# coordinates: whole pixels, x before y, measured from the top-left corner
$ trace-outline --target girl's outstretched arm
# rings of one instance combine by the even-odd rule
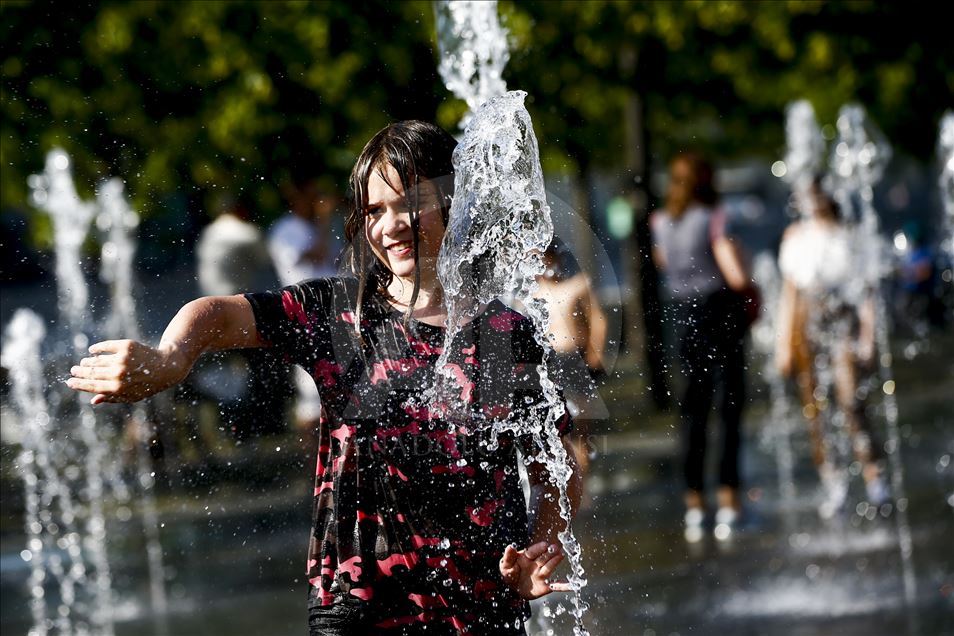
[[[205,352],[229,349],[259,347],[264,345],[256,329],[254,316],[249,302],[241,295],[198,298],[182,307],[167,327],[158,346],[154,347],[132,340],[113,340],[96,343],[89,348],[90,357],[83,358],[77,366],[72,367],[68,385],[71,389],[93,393],[92,404],[107,402],[135,402],[160,392],[180,382],[185,378],[200,355]]]

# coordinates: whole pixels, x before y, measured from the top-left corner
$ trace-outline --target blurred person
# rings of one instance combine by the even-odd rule
[[[907,325],[919,336],[926,336],[930,326],[938,327],[944,324],[943,302],[938,291],[938,277],[937,256],[934,250],[923,238],[923,225],[914,219],[904,224],[903,231],[907,244],[898,267],[897,280],[899,286],[896,310],[901,323]]]
[[[725,539],[737,524],[741,512],[739,459],[741,442],[741,420],[746,397],[744,340],[748,323],[744,294],[753,287],[739,247],[726,232],[725,212],[716,208],[718,199],[713,182],[713,167],[698,154],[688,152],[675,156],[670,165],[670,178],[664,209],[654,211],[650,217],[654,262],[664,275],[669,298],[666,310],[677,329],[677,346],[685,387],[679,402],[684,446],[685,512],[686,538],[691,541],[701,540],[705,514],[705,457],[707,442],[707,424],[717,385],[721,392],[719,408],[722,446],[717,490],[716,537]]]
[[[203,295],[232,295],[271,286],[275,279],[272,261],[261,230],[250,221],[248,207],[229,193],[225,193],[216,197],[213,203],[214,220],[203,229],[197,242],[196,253],[198,264],[198,280],[200,291]]]
[[[825,492],[825,499],[818,510],[824,518],[832,517],[843,505],[847,494],[847,478],[840,477],[823,429],[822,416],[830,404],[822,375],[830,376],[837,410],[846,423],[854,456],[861,465],[869,503],[878,506],[887,500],[888,494],[879,463],[878,449],[865,416],[864,402],[859,391],[859,376],[863,369],[872,365],[876,357],[874,289],[865,288],[860,298],[851,290],[857,286],[858,274],[853,266],[852,235],[841,219],[838,205],[816,179],[809,192],[805,214],[785,231],[780,247],[779,264],[783,285],[778,316],[776,363],[781,375],[795,379],[809,428],[812,456]]]
[[[543,463],[527,462],[531,499],[525,501],[517,475],[517,448],[534,451],[532,439],[496,427],[525,421],[544,407],[546,398],[533,370],[544,359],[530,321],[496,300],[486,304],[455,338],[450,358],[466,412],[451,423],[426,399],[443,345],[446,308],[435,265],[452,204],[454,138],[439,128],[423,121],[393,123],[376,134],[360,153],[350,177],[354,196],[345,231],[352,250],[349,276],[310,280],[270,292],[200,298],[185,305],[168,325],[157,348],[129,340],[100,342],[71,371],[70,388],[93,393],[92,403],[137,401],[180,383],[202,352],[266,346],[309,370],[323,393],[308,561],[309,634],[524,634],[530,600],[572,588],[551,578],[564,557],[557,535],[565,527],[556,494]],[[555,423],[568,461],[571,509],[579,504],[579,485],[568,435],[573,423],[566,413]]]
[[[285,431],[284,421],[262,414],[283,410],[288,394],[287,374],[279,372],[281,364],[265,350],[242,350],[220,353],[204,361],[190,378],[189,385],[203,397],[214,401],[216,408],[207,411],[220,415],[220,420],[235,438],[242,440],[256,434],[277,434]],[[275,286],[276,280],[275,272],[262,232],[250,219],[249,205],[228,192],[216,196],[212,204],[214,220],[201,231],[196,250],[200,294],[208,296],[227,296]],[[195,440],[201,440],[202,436],[196,433]]]
[[[589,421],[607,416],[606,410],[598,395],[595,380],[605,372],[603,360],[607,330],[607,321],[587,275],[570,261],[572,257],[561,240],[555,237],[543,255],[544,273],[537,277],[538,288],[534,296],[546,301],[549,313],[549,338],[554,350],[553,366],[554,380],[564,392],[568,409],[574,421],[573,439],[577,462],[583,478],[587,475],[590,457]]]
[[[297,284],[306,280],[333,277],[336,272],[335,260],[338,251],[332,228],[332,219],[338,200],[336,196],[320,187],[312,173],[299,167],[283,186],[282,191],[289,204],[289,211],[272,225],[268,234],[268,247],[282,286]],[[316,431],[320,412],[320,400],[319,393],[312,378],[303,370],[296,367],[293,371],[296,389],[295,416],[296,427],[301,431]]]
[[[282,285],[291,285],[310,279],[331,277],[336,274],[335,260],[338,252],[338,245],[333,232],[333,217],[339,201],[337,196],[319,186],[315,177],[308,172],[299,170],[282,186],[282,191],[289,205],[289,210],[270,227],[268,234],[268,248]]]

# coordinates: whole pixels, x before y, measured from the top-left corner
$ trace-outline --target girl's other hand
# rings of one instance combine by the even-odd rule
[[[507,546],[499,565],[504,582],[518,593],[523,599],[532,600],[556,591],[568,591],[572,589],[567,582],[550,582],[549,577],[564,558],[561,547],[557,544],[550,544],[543,541],[518,551],[512,546]]]
[[[135,402],[165,390],[184,379],[191,367],[185,357],[175,347],[163,346],[156,348],[131,340],[112,340],[94,344],[89,349],[91,356],[82,359],[78,365],[71,368],[71,377],[66,383],[71,389],[93,393],[91,404],[99,404],[105,402]]]

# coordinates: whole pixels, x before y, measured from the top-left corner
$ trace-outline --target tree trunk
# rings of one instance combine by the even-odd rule
[[[630,276],[634,289],[625,294],[624,323],[630,326],[623,332],[630,349],[641,349],[646,366],[648,387],[654,404],[660,409],[667,408],[670,402],[669,385],[666,373],[666,354],[663,338],[663,317],[659,294],[659,276],[652,258],[652,239],[649,226],[650,198],[648,187],[650,176],[649,155],[647,151],[647,129],[643,109],[644,101],[638,89],[639,74],[637,68],[638,55],[634,47],[627,47],[620,53],[620,70],[630,85],[624,111],[625,137],[625,163],[628,174],[626,186],[627,196],[635,214],[635,223],[628,252]],[[636,316],[643,316],[640,324]]]

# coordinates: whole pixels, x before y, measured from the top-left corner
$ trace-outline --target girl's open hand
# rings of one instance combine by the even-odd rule
[[[561,547],[557,544],[550,544],[543,541],[518,551],[512,546],[507,546],[499,565],[504,582],[513,589],[523,598],[529,600],[535,599],[555,591],[569,591],[573,588],[566,582],[550,582],[549,577],[564,558]]]
[[[78,365],[71,368],[71,377],[66,383],[71,389],[93,393],[91,404],[99,404],[105,402],[135,402],[160,392],[184,379],[191,367],[175,348],[156,348],[131,340],[112,340],[94,344],[89,349],[91,356],[82,359]]]

